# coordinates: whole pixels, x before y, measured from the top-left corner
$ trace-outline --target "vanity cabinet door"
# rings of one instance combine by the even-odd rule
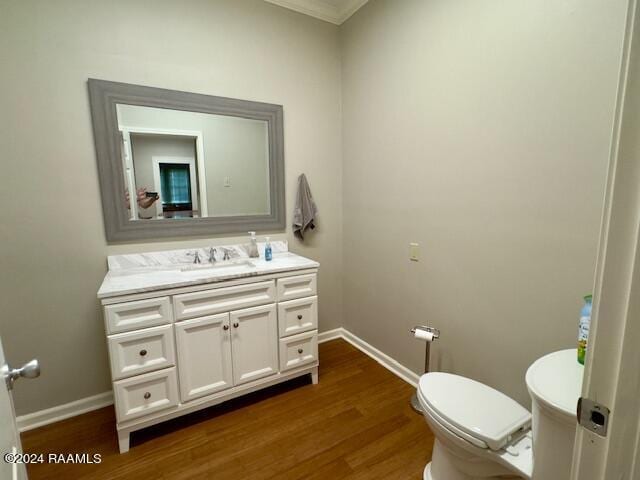
[[[178,369],[181,400],[184,402],[232,387],[233,383],[229,313],[224,313],[181,322],[175,325],[178,360]]]
[[[230,316],[232,343],[233,373],[235,386],[278,373],[278,333],[276,308],[274,304],[231,312]]]

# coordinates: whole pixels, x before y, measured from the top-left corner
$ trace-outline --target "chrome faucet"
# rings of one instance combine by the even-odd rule
[[[222,249],[224,253],[223,260],[226,261],[231,259],[230,253],[231,251],[232,250],[222,247]]]
[[[196,264],[200,264],[201,262],[200,256],[198,251],[196,250],[192,255],[194,256],[194,260],[193,263]]]
[[[215,248],[210,248],[209,251],[209,262],[213,264],[214,263],[216,262],[215,253],[216,255],[217,251]]]

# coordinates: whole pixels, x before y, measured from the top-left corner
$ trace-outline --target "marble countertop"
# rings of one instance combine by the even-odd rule
[[[240,245],[216,247],[218,260],[214,265],[208,262],[209,249],[176,250],[163,252],[109,256],[108,260],[109,270],[97,294],[98,298],[102,299],[131,294],[148,292],[172,288],[221,282],[228,280],[306,269],[319,268],[319,262],[288,252],[287,242],[272,242],[273,259],[267,262],[264,258],[264,244],[259,244],[260,258],[248,258],[245,246]],[[230,252],[231,260],[224,261],[220,259],[225,248]],[[194,254],[197,250],[202,263],[193,264]]]

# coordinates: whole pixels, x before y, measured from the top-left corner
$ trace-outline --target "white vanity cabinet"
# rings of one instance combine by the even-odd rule
[[[318,382],[317,323],[318,300],[317,293],[317,268],[309,268],[187,286],[163,288],[102,298],[113,385],[120,453],[128,451],[130,432],[299,376],[311,374],[313,384]]]

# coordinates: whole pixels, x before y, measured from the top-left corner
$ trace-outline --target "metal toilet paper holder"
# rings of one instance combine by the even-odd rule
[[[433,340],[440,338],[440,333],[439,329],[427,326],[416,326],[409,331],[414,335],[418,329],[433,334]],[[423,410],[418,399],[416,391],[413,395],[410,402],[411,406],[416,413],[422,414]],[[429,373],[430,349],[432,341],[426,341],[425,354],[425,360],[424,373]]]

